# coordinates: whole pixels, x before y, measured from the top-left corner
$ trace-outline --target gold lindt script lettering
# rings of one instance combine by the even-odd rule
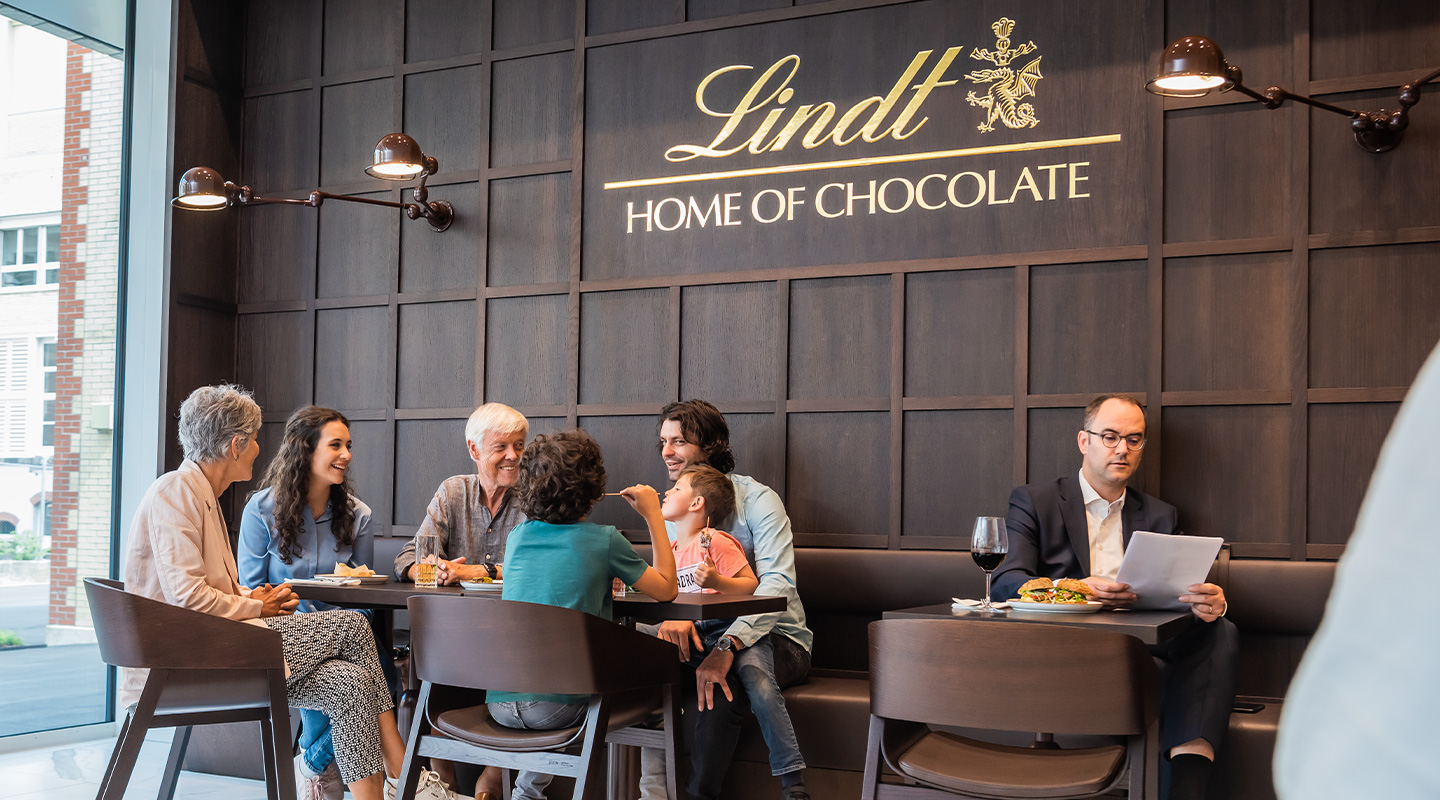
[[[713,71],[698,83],[695,93],[695,104],[704,114],[726,120],[709,145],[679,144],[667,150],[664,157],[671,162],[684,162],[698,157],[721,158],[746,150],[753,154],[781,151],[809,124],[809,128],[800,139],[801,146],[812,150],[828,141],[842,147],[860,139],[872,143],[888,137],[904,141],[928,122],[928,116],[914,120],[924,102],[935,88],[956,84],[957,80],[942,80],[944,73],[963,49],[955,46],[946,50],[923,80],[911,85],[934,50],[919,51],[886,95],[865,98],[836,118],[839,109],[832,101],[800,105],[790,112],[790,119],[775,133],[795,92],[789,85],[799,70],[800,57],[792,54],[777,61],[754,80],[734,107],[726,112],[713,109],[705,98],[707,89],[720,77],[733,72],[753,70],[751,65],[732,65]],[[747,118],[764,111],[764,115],[757,127],[742,141],[737,135]],[[914,92],[888,126],[885,121],[907,92]],[[869,112],[869,117],[857,127],[853,127]]]

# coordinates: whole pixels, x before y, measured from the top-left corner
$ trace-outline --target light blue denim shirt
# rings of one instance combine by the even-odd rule
[[[253,496],[246,505],[242,516],[237,553],[240,584],[251,588],[269,583],[275,585],[292,578],[310,578],[319,573],[332,573],[338,562],[353,567],[364,564],[373,567],[373,537],[370,508],[352,494],[351,499],[355,512],[353,545],[337,545],[331,530],[331,511],[328,504],[318,520],[314,519],[308,503],[304,509],[304,529],[292,549],[290,564],[280,559],[278,535],[274,532],[274,510],[273,489],[266,488]],[[328,604],[302,600],[298,609],[304,612],[334,608]]]
[[[729,474],[736,496],[736,515],[721,526],[740,542],[758,577],[760,583],[752,594],[787,597],[786,611],[738,618],[726,633],[735,636],[747,647],[773,630],[811,651],[814,636],[806,626],[806,616],[797,591],[791,523],[782,501],[774,490],[747,476]],[[677,536],[673,523],[666,522],[667,532],[673,542]]]

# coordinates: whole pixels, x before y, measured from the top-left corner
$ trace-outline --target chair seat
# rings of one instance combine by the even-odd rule
[[[487,748],[524,752],[558,749],[579,742],[583,735],[584,726],[542,731],[510,728],[495,722],[485,704],[446,711],[431,721],[435,731],[449,737]],[[612,704],[607,732],[618,730],[640,723],[662,710],[659,692],[633,692],[616,696]]]
[[[893,761],[906,776],[923,783],[975,796],[1002,798],[1061,798],[1100,792],[1110,786],[1119,776],[1126,763],[1126,748],[1121,745],[1071,750],[1038,750],[991,744],[941,732],[931,732]]]

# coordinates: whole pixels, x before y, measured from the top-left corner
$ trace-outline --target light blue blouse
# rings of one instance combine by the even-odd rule
[[[328,504],[318,520],[314,519],[308,504],[304,509],[304,529],[292,549],[290,564],[280,559],[278,535],[274,532],[274,508],[273,489],[266,488],[253,496],[246,505],[242,516],[237,553],[239,582],[247,587],[282,583],[291,578],[310,578],[319,573],[331,573],[338,562],[353,567],[363,564],[373,566],[374,549],[370,507],[352,495],[350,499],[355,511],[353,545],[337,545],[331,530],[331,510]],[[325,610],[334,607],[324,603],[301,601],[299,611]]]

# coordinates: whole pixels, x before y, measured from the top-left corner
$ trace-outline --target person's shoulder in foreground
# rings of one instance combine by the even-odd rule
[[[1440,706],[1434,671],[1440,660],[1440,629],[1435,624],[1432,605],[1419,598],[1376,605],[1375,599],[1396,581],[1398,561],[1423,565],[1440,564],[1440,536],[1436,535],[1437,506],[1433,489],[1440,481],[1440,350],[1435,349],[1417,377],[1387,436],[1353,533],[1337,567],[1335,581],[1322,623],[1306,653],[1284,703],[1274,763],[1276,787],[1281,800],[1310,800],[1317,797],[1440,798],[1440,759],[1435,758],[1434,729]]]

